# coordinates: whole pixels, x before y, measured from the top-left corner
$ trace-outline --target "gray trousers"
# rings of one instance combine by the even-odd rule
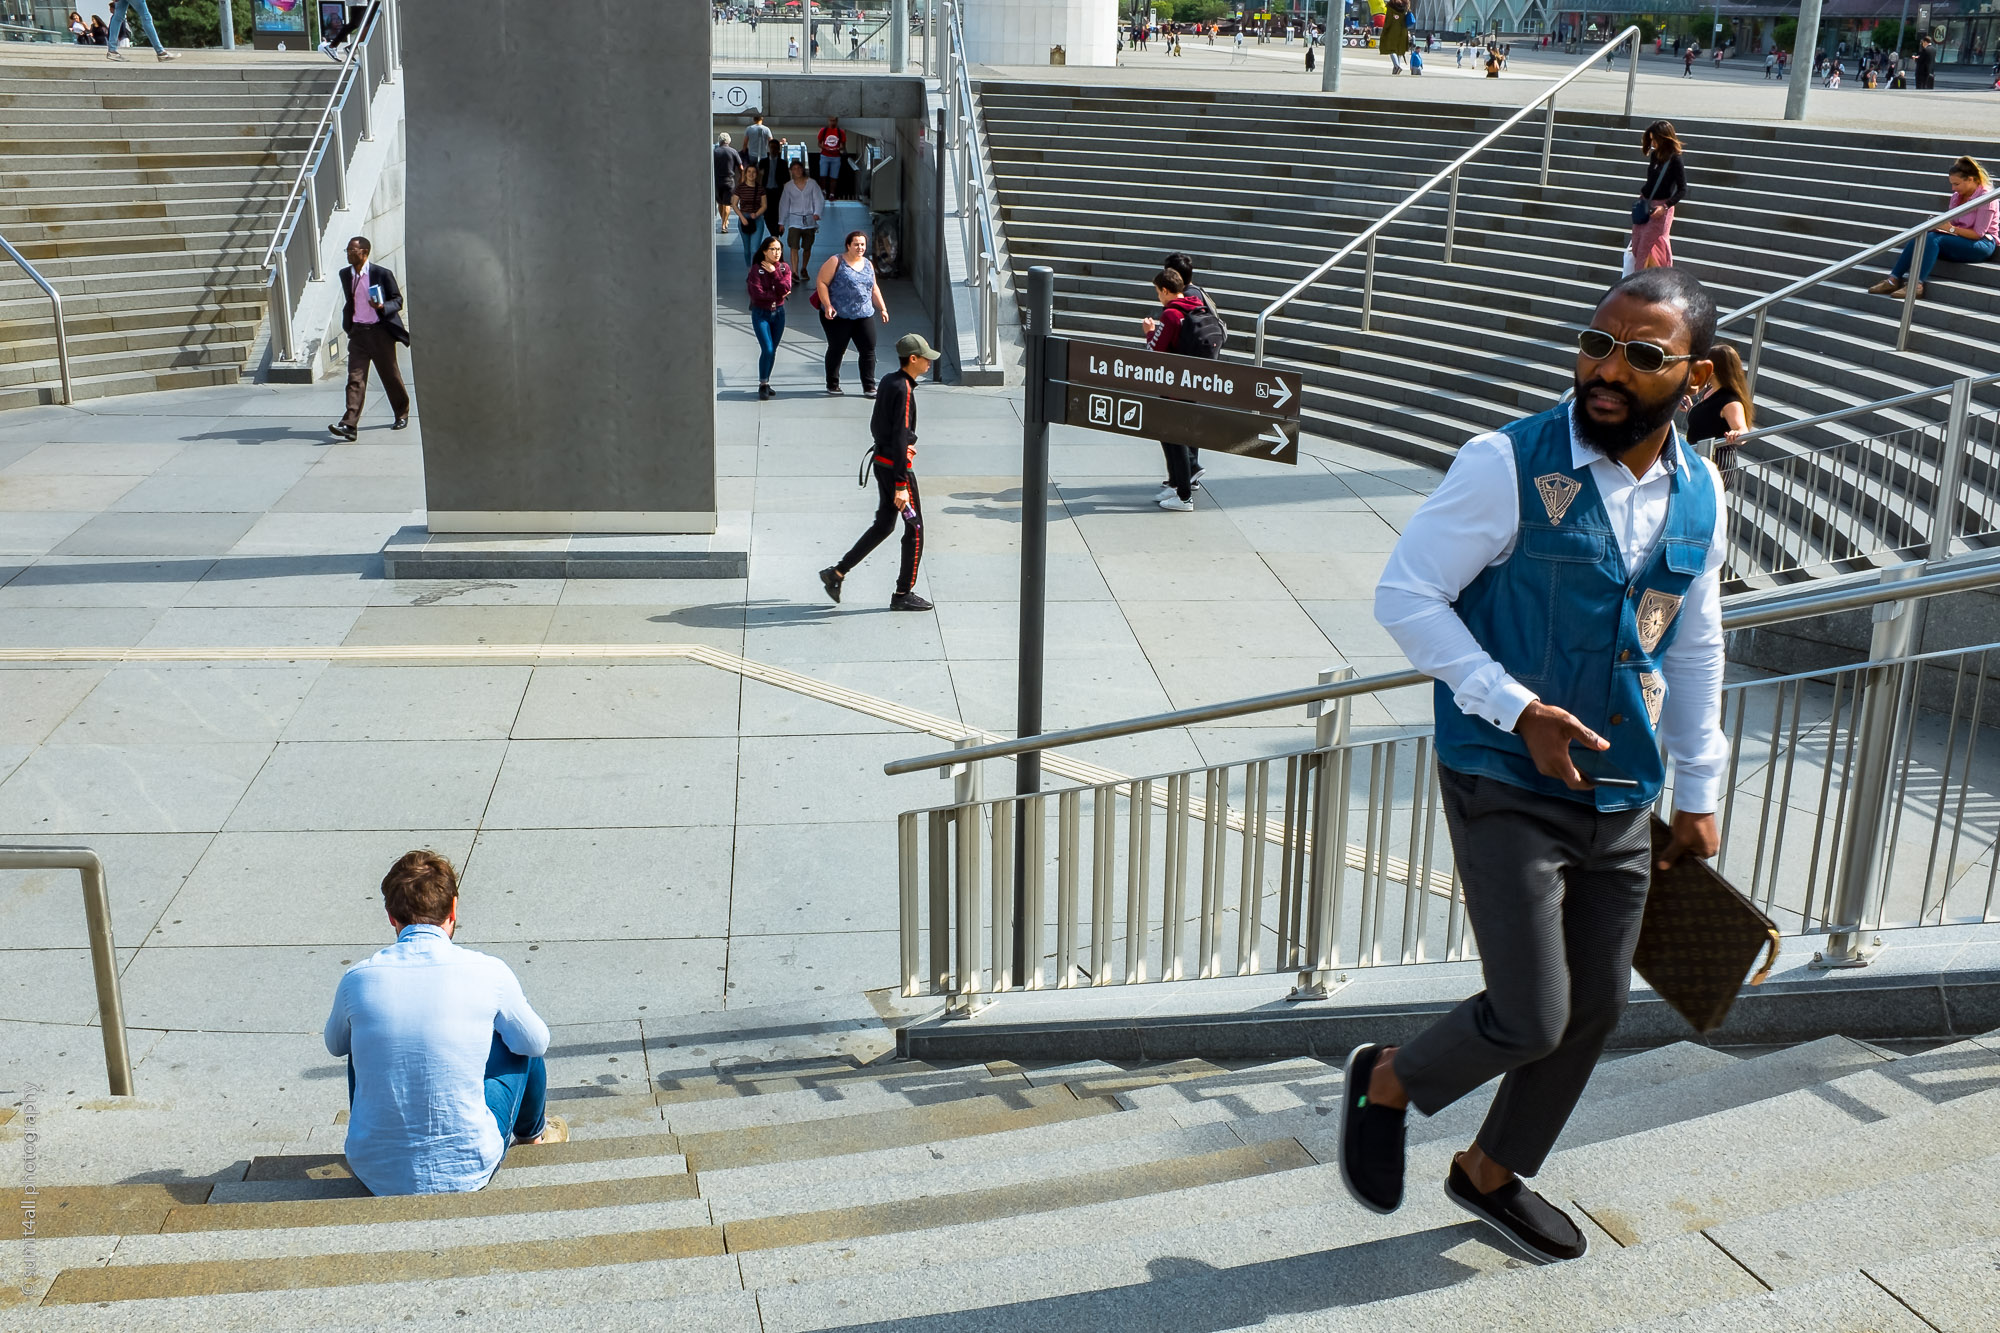
[[[1394,1066],[1415,1108],[1432,1115],[1497,1076],[1503,1079],[1476,1141],[1491,1160],[1524,1176],[1537,1173],[1573,1110],[1627,1001],[1631,964],[1650,880],[1649,810],[1600,813],[1590,806],[1440,767],[1442,802],[1465,895],[1466,912],[1479,946],[1485,986],[1395,1053]]]

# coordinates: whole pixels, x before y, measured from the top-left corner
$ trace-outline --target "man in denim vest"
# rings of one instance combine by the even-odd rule
[[[1579,340],[1574,401],[1469,441],[1402,535],[1376,590],[1376,614],[1415,666],[1436,679],[1436,738],[1443,804],[1486,987],[1401,1048],[1362,1044],[1348,1059],[1341,1137],[1342,1178],[1356,1199],[1379,1213],[1398,1208],[1403,1196],[1405,1107],[1433,1114],[1497,1076],[1502,1082],[1473,1146],[1453,1159],[1445,1192],[1534,1263],[1581,1257],[1588,1243],[1574,1221],[1521,1183],[1541,1169],[1622,1012],[1650,876],[1649,816],[1663,786],[1662,744],[1675,765],[1673,835],[1662,862],[1714,854],[1728,746],[1718,724],[1723,661],[1718,570],[1724,547],[1720,478],[1671,425],[1678,400],[1709,380],[1715,305],[1694,277],[1668,266],[1628,276],[1608,292]]]

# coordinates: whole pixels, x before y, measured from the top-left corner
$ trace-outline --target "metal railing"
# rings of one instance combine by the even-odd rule
[[[107,880],[102,861],[92,849],[81,847],[0,846],[0,870],[76,870],[80,874],[98,1009],[110,1092],[117,1097],[135,1095],[113,931]]]
[[[2000,414],[1974,404],[1974,391],[2000,382],[2000,374],[1988,374],[1741,434],[1720,459],[1729,521],[1724,577],[1729,585],[1807,578],[1920,556],[1936,561],[1951,556],[1956,541],[1972,543],[2000,532]],[[1825,426],[1944,399],[1944,419],[1834,443],[1800,444],[1790,437]]]
[[[400,27],[396,0],[373,0],[353,38],[261,262],[266,271],[276,360],[297,361],[299,350],[292,322],[306,283],[324,278],[320,258],[325,229],[334,211],[349,209],[347,171],[353,147],[374,137],[372,100],[376,88],[391,80],[400,63]]]
[[[1462,174],[1468,164],[1541,106],[1544,110],[1540,181],[1545,188],[1549,184],[1553,148],[1557,97],[1562,90],[1600,63],[1608,63],[1622,46],[1631,45],[1624,114],[1632,116],[1639,49],[1639,27],[1627,27],[1549,87],[1546,92],[1516,112],[1336,251],[1333,255],[1258,313],[1256,321],[1254,364],[1264,365],[1267,320],[1359,249],[1365,247],[1360,328],[1367,332],[1371,324],[1378,235],[1391,223],[1408,212],[1442,184],[1449,183],[1444,243],[1444,263],[1452,263]]]
[[[2000,197],[2000,186],[1939,212],[1888,239],[1861,250],[1718,318],[1718,332],[1749,317],[1755,316],[1746,368],[1747,382],[1754,393],[1765,335],[1767,315],[1774,306],[1878,256],[1914,241],[1895,348],[1898,352],[1905,350],[1913,322],[1918,280],[1930,234],[1939,226],[1968,211]]]
[[[1324,996],[1342,968],[1470,958],[1474,950],[1442,817],[1433,738],[1425,731],[1353,740],[1351,699],[1429,682],[1408,670],[1269,695],[892,762],[890,774],[963,764],[956,800],[899,817],[900,981],[904,994],[946,993],[952,1012],[967,1012],[984,992],[1297,972],[1294,999]],[[1883,608],[1867,664],[1785,677],[1736,680],[1724,688],[1723,728],[1731,743],[1718,862],[1792,934],[1825,934],[1830,961],[1855,961],[1860,933],[1887,925],[1989,919],[1994,906],[1995,844],[2000,841],[2000,777],[1979,766],[1987,662],[2000,644],[1917,657],[1909,651],[1919,599],[2000,585],[2000,560],[1928,574],[1918,564],[1887,571],[1883,583],[1729,602],[1724,628],[1749,629],[1856,608]],[[978,797],[978,761],[1303,705],[1325,703],[1311,749],[1145,777],[1102,774],[1083,785],[1026,796]],[[1015,956],[1017,878],[1028,958]],[[1884,848],[1923,848],[1923,874]]]
[[[52,319],[60,385],[60,401],[64,406],[73,404],[73,393],[62,301],[57,291],[13,245],[0,235],[0,249],[19,266],[28,277],[50,300],[52,311]]]
[[[952,142],[939,150],[952,152],[962,241],[968,264],[967,285],[975,291],[977,364],[984,369],[999,365],[999,313],[1005,293],[1002,277],[1000,233],[994,211],[994,195],[987,176],[984,142],[968,68],[960,3],[945,0],[943,57],[948,68],[940,81]]]

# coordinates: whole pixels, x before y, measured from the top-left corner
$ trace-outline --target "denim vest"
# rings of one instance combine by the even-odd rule
[[[1568,404],[1504,427],[1515,453],[1520,521],[1515,547],[1507,561],[1484,570],[1461,593],[1453,608],[1481,647],[1541,701],[1566,710],[1611,743],[1606,757],[1640,786],[1575,792],[1538,772],[1521,738],[1459,709],[1448,686],[1436,684],[1436,737],[1441,763],[1454,770],[1613,811],[1643,808],[1656,801],[1664,775],[1655,729],[1667,691],[1660,663],[1678,629],[1678,613],[1691,585],[1706,567],[1719,503],[1710,471],[1673,433],[1668,442],[1675,455],[1666,522],[1642,572],[1630,574],[1589,469],[1573,467]]]

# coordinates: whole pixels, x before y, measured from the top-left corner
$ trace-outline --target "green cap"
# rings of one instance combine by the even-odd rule
[[[905,360],[913,356],[920,356],[932,362],[940,360],[940,355],[920,334],[912,333],[903,336],[896,342],[895,349],[899,360]]]

